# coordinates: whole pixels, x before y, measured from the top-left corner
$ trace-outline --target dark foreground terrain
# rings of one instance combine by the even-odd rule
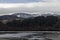
[[[22,19],[17,18],[19,19],[13,19],[5,20],[7,19],[4,20],[0,19],[0,31],[45,31],[43,30],[48,31],[54,30],[52,31],[60,30],[60,17],[59,16],[55,16],[51,15],[52,16],[43,17],[45,16],[39,16],[30,18]]]

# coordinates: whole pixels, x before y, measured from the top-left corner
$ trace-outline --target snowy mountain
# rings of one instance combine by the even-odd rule
[[[46,16],[44,17],[52,15],[57,16],[59,16],[60,18],[60,15],[54,14],[43,14],[41,15],[37,14],[33,14],[23,13],[13,13],[15,14],[7,15],[0,16],[0,20],[3,19],[3,20],[7,19],[11,20],[9,19],[18,19],[25,18],[23,19],[27,18],[31,18],[39,16]]]
[[[17,19],[26,18],[30,18],[38,16],[36,15],[38,14],[33,14],[21,13],[13,13],[15,14],[7,15],[0,16],[0,20],[3,19],[1,20],[5,20],[8,19],[6,20],[10,19],[8,20],[13,19]]]
[[[36,17],[37,15],[38,14],[33,14],[21,13],[16,13],[11,15],[14,15],[21,18],[27,18]]]

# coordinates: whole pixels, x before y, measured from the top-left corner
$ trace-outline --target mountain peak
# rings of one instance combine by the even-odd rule
[[[38,14],[34,14],[22,13],[14,13],[16,14],[11,14],[17,16],[18,17],[27,18],[36,17],[37,15]]]

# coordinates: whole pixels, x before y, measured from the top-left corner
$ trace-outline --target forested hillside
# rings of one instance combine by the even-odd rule
[[[48,30],[46,31],[56,30],[60,30],[60,19],[56,16],[51,16],[53,15],[45,17],[43,16],[39,16],[31,18],[29,18],[21,20],[22,19],[17,20],[13,20],[9,22],[9,21],[5,23],[4,24],[1,20],[0,23],[0,30],[4,31],[2,30],[9,31],[44,31]]]

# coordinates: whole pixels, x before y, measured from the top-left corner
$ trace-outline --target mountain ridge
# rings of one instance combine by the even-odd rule
[[[60,16],[56,14],[44,14],[40,15],[38,14],[34,14],[22,13],[13,13],[15,14],[7,15],[0,16],[0,21],[2,19],[3,20],[8,19],[6,20],[13,19],[18,19],[23,18],[23,19],[36,17],[39,16],[44,16],[44,17],[52,15],[56,16]]]

